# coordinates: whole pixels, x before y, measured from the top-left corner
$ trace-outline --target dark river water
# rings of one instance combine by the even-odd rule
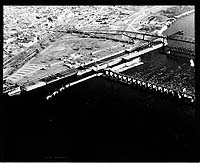
[[[171,158],[182,160],[183,158],[188,159],[192,157],[195,142],[194,107],[169,98],[132,88],[123,84],[100,77],[96,77],[67,89],[49,101],[43,100],[39,100],[35,94],[30,97],[20,98],[16,100],[7,102],[8,106],[6,113],[7,116],[5,121],[7,125],[6,132],[5,149],[4,158],[16,160],[40,160],[44,161],[53,160],[65,160],[69,161],[92,160],[114,160],[111,158],[120,159],[130,159],[134,161],[155,160]],[[155,63],[161,63],[176,68],[180,64],[186,61],[189,65],[189,60],[170,59],[158,50],[147,54],[142,57],[142,61],[146,64]],[[194,14],[182,18],[173,24],[165,33],[168,34],[183,30],[187,36],[194,37]],[[136,72],[134,68],[122,73],[131,75]],[[191,24],[187,27],[185,24]]]

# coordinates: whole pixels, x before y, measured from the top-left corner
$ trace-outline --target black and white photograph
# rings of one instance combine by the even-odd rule
[[[196,161],[196,136],[195,111],[196,107],[195,84],[195,5],[186,5],[181,5],[3,5],[3,130],[3,150],[0,161],[68,161],[173,161]]]

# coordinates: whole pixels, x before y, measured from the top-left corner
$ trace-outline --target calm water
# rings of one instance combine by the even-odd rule
[[[196,36],[195,35],[195,14],[193,13],[189,15],[181,18],[177,21],[168,29],[162,34],[167,35],[168,35],[176,32],[180,30],[183,30],[184,31],[184,35],[192,37]]]
[[[195,37],[195,14],[193,14],[195,13],[191,14],[185,17],[180,18],[180,20],[176,21],[170,28],[163,33],[165,35],[169,35],[175,33],[176,31],[183,30],[184,32],[184,36]],[[182,43],[174,41],[170,41],[169,44],[169,45],[173,45],[174,44],[190,48],[194,48],[195,45],[186,43]]]
[[[7,115],[6,124],[8,124],[6,143],[7,143],[5,158],[22,159],[34,158],[41,160],[50,160],[54,159],[71,161],[72,160],[92,158],[97,158],[102,159],[115,157],[116,158],[132,158],[136,161],[152,158],[156,159],[170,157],[185,158],[189,158],[193,152],[195,131],[193,121],[193,107],[168,98],[135,89],[125,85],[99,77],[96,77],[66,90],[49,101],[43,100],[41,101],[33,95],[30,97],[19,98],[8,105],[12,105],[16,106],[6,110]],[[190,27],[194,27],[194,13],[179,20],[165,32],[168,34],[183,29],[186,35],[194,36],[194,30]],[[145,55],[141,59],[146,63],[157,62],[170,65],[175,68],[187,60],[176,60],[170,59],[163,55],[158,50]],[[123,73],[131,75],[135,69],[130,69]],[[192,26],[185,26],[186,22]]]

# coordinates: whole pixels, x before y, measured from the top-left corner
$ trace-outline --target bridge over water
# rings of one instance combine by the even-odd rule
[[[133,38],[134,39],[141,39],[145,40],[146,35],[151,37],[151,40],[153,40],[157,38],[162,39],[164,43],[165,39],[170,40],[174,40],[187,43],[195,44],[195,38],[189,37],[190,36],[174,35],[166,36],[153,34],[145,32],[146,33],[142,32],[131,31],[115,30],[87,30],[89,31],[84,31],[84,32],[96,34],[100,34],[115,35],[125,35]],[[151,41],[148,39],[146,39],[146,41]]]
[[[119,38],[115,37],[115,41],[116,40],[128,41],[128,43],[134,43],[134,40],[140,40],[145,41],[150,43],[159,42],[163,43],[163,46],[167,46],[167,40],[172,40],[187,43],[191,44],[195,44],[195,39],[191,37],[179,35],[177,34],[173,34],[169,36],[158,35],[147,33],[137,32],[131,31],[113,30],[95,30],[91,31],[84,31],[85,34],[91,35],[94,37],[100,37],[104,36],[104,38],[112,39],[114,36],[120,36]],[[179,55],[183,57],[187,57],[194,58],[195,56],[195,51],[189,48],[183,47],[170,46],[169,48],[171,52],[175,52],[180,54]],[[180,32],[181,31],[177,32],[180,33]]]
[[[94,36],[103,35],[107,37],[108,36],[121,36],[117,38],[119,38],[119,40],[124,40],[122,41],[129,40],[127,41],[131,42],[136,39],[137,40],[141,40],[149,42],[156,41],[160,40],[159,41],[163,42],[163,44],[166,44],[166,38],[167,38],[166,36],[156,35],[148,33],[137,32],[131,31],[115,30],[90,30],[82,32],[85,34],[89,34]],[[127,39],[128,38],[130,39]]]
[[[167,40],[172,40],[187,43],[191,44],[195,44],[195,39],[191,37],[178,34],[180,31],[168,36],[158,35],[150,33],[144,32],[129,31],[119,30],[86,30],[82,31],[74,30],[69,30],[65,31],[61,30],[59,32],[77,33],[82,34],[88,37],[101,38],[110,39],[116,41],[126,42],[127,43],[134,44],[134,40],[140,40],[148,42],[157,42],[159,41],[163,43],[163,47],[167,45]],[[171,49],[181,53],[185,51],[186,50],[182,50],[182,48],[174,47]],[[194,56],[194,51],[192,51],[192,50],[187,48],[186,51],[193,53],[192,55]]]
[[[172,36],[168,36],[167,39],[170,40],[178,41],[191,44],[195,44],[195,38],[187,36],[177,35],[170,35]]]

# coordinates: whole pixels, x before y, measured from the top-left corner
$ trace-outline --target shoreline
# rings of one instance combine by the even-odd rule
[[[177,16],[175,16],[173,17],[177,20],[171,21],[173,22],[167,21],[165,24],[158,32],[159,35],[163,35],[164,31],[165,31],[169,28],[171,28],[169,27],[179,19],[185,16],[189,16],[187,15],[194,13],[195,10],[192,10],[185,12]],[[129,68],[127,67],[125,68],[129,69],[132,67]]]
[[[185,16],[189,15],[195,12],[195,9],[188,11],[177,16],[173,16],[177,19],[178,19]]]
[[[185,16],[187,16],[195,12],[195,10],[191,10],[186,12],[185,12],[177,16],[174,16],[174,17],[176,20],[172,22],[167,21],[163,27],[162,26],[161,30],[160,30],[157,32],[161,35],[163,35],[164,30],[165,31],[174,23],[179,19]]]

